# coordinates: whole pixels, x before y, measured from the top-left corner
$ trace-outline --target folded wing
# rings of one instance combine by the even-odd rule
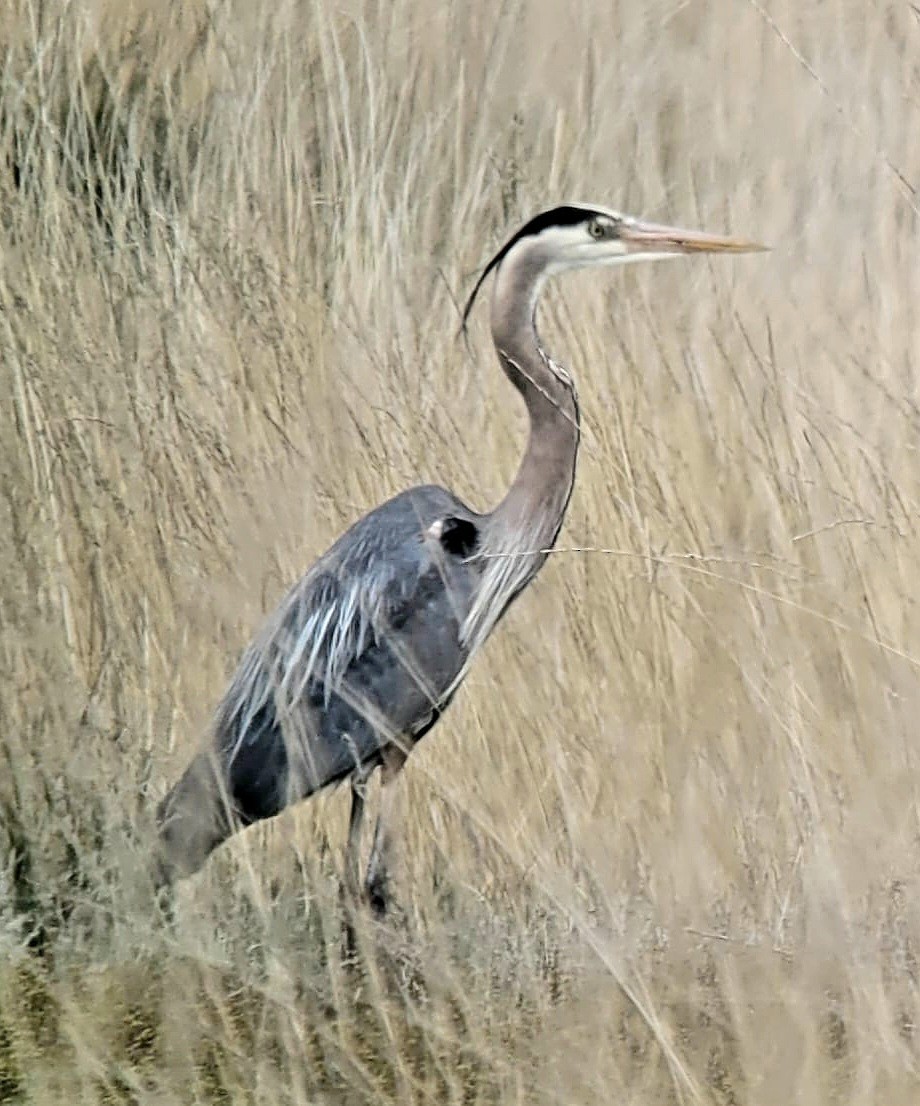
[[[459,632],[472,603],[479,568],[468,558],[476,544],[476,517],[443,488],[423,487],[400,494],[357,522],[291,590],[244,655],[216,717],[216,739],[230,794],[243,817],[254,821],[355,771],[362,773],[373,769],[386,742],[413,739],[441,710],[469,656]]]

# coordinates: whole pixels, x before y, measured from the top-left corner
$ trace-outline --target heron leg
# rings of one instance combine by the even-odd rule
[[[349,892],[357,898],[360,886],[360,840],[365,808],[366,780],[353,777],[351,781],[351,806],[348,831],[346,861],[346,882]]]
[[[387,906],[387,890],[390,860],[392,856],[396,815],[397,789],[397,779],[408,755],[408,750],[391,744],[383,751],[381,769],[381,792],[380,807],[365,882],[365,892],[368,904],[375,915],[379,917],[385,914]]]
[[[346,851],[346,862],[344,878],[340,887],[341,904],[343,909],[343,951],[347,963],[355,963],[358,949],[357,935],[354,927],[353,912],[356,904],[360,899],[360,839],[365,809],[366,793],[366,776],[356,776],[351,778],[351,804]]]

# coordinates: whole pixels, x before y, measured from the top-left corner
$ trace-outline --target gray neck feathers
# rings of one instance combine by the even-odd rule
[[[510,601],[538,572],[558,534],[572,489],[579,439],[579,415],[573,383],[564,369],[554,363],[541,348],[535,326],[535,312],[539,295],[550,269],[540,253],[538,240],[523,240],[510,251],[497,270],[492,297],[492,335],[502,368],[525,402],[530,421],[527,445],[516,475],[505,497],[485,519],[480,554],[483,559],[481,586],[463,627],[463,639],[473,649],[482,643]]]

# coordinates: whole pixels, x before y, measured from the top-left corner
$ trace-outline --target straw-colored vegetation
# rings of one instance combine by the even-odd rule
[[[907,1104],[920,1100],[920,731],[920,526],[920,201],[920,18],[910,3],[678,0],[553,3],[323,2],[9,0],[0,27],[0,1102],[149,1103]],[[546,344],[577,376],[586,425],[578,482],[558,553],[490,642],[444,722],[421,746],[406,771],[408,814],[392,922],[362,926],[359,964],[343,965],[338,884],[348,799],[334,791],[235,841],[178,891],[171,919],[153,905],[145,862],[152,805],[195,749],[239,652],[269,607],[351,519],[398,488],[434,479],[483,508],[499,497],[522,447],[523,411],[494,363],[481,308],[468,354],[455,338],[458,300],[499,238],[532,210],[571,197],[771,242],[772,254],[571,276],[550,292],[542,320]]]

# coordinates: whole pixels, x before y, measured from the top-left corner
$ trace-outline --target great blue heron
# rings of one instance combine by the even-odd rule
[[[276,815],[286,807],[337,781],[351,780],[352,800],[348,838],[347,879],[359,888],[358,850],[368,776],[379,766],[383,770],[380,810],[365,880],[365,895],[376,912],[385,910],[388,862],[393,840],[394,782],[416,742],[436,724],[466,673],[474,655],[511,604],[538,572],[556,539],[572,491],[579,440],[579,412],[572,378],[541,347],[535,324],[537,302],[547,277],[570,268],[662,259],[698,252],[743,252],[762,248],[748,241],[648,223],[601,207],[570,203],[539,213],[510,237],[484,268],[464,308],[463,327],[486,276],[495,273],[491,307],[492,336],[500,364],[527,406],[530,436],[518,472],[504,498],[491,512],[479,514],[440,486],[420,486],[399,494],[358,520],[291,589],[243,656],[215,718],[213,743],[196,757],[158,810],[163,874],[188,874],[201,866],[213,849],[239,828]]]

